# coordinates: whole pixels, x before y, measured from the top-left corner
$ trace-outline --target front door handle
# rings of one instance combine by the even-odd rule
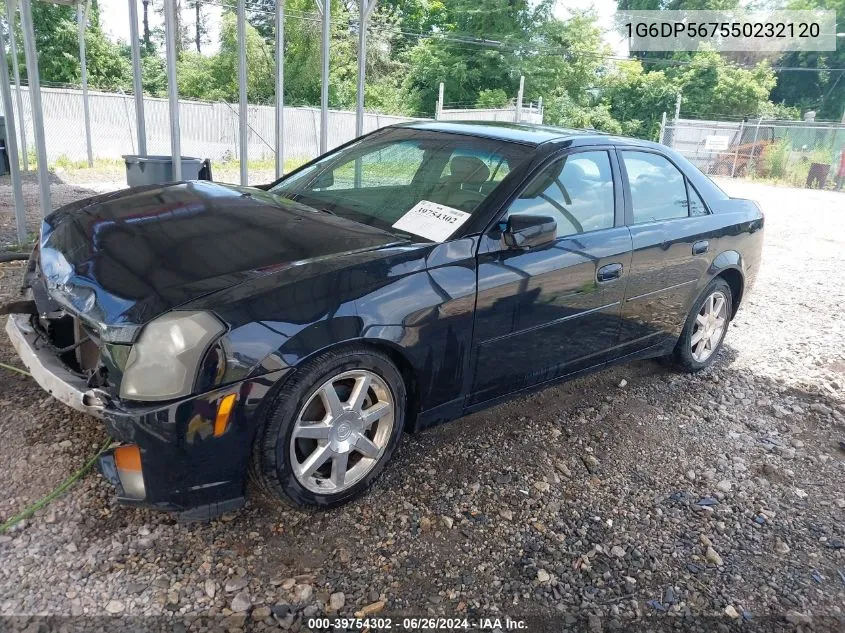
[[[702,240],[694,243],[692,247],[692,254],[697,255],[706,253],[709,249],[709,242],[706,240]]]
[[[600,282],[606,282],[621,278],[623,267],[622,263],[611,263],[613,264],[608,264],[599,268],[597,272],[597,280]]]

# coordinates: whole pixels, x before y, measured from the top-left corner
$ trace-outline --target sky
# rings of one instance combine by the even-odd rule
[[[605,41],[617,55],[627,56],[627,43],[613,28],[613,16],[616,10],[616,0],[559,0],[555,9],[555,15],[560,18],[565,18],[574,10],[595,10],[598,16],[599,24],[605,32]],[[100,0],[101,20],[104,30],[116,40],[129,41],[129,12],[127,0]],[[203,52],[210,53],[217,52],[219,30],[222,7],[212,4],[206,4],[204,9],[207,21],[209,43],[205,46]],[[150,29],[161,26],[162,19],[156,11],[149,10]],[[194,24],[194,12],[189,10],[183,10],[182,15],[190,33]],[[142,6],[140,0],[138,4],[139,24],[139,33],[142,33]]]
[[[104,31],[115,40],[129,41],[129,6],[127,0],[100,0],[101,22]],[[210,3],[203,6],[204,15],[207,16],[208,42],[203,52],[214,53],[218,47],[220,19],[222,7]],[[193,10],[184,9],[185,3],[183,2],[182,17],[189,32],[193,32],[195,23]],[[150,29],[162,26],[163,18],[151,6],[148,17]],[[143,31],[142,22],[143,6],[142,1],[138,0],[138,30],[140,35]]]

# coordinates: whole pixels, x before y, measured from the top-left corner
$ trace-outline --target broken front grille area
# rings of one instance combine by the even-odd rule
[[[32,323],[35,329],[40,335],[44,344],[49,345],[69,371],[86,380],[89,387],[102,387],[106,384],[107,372],[101,361],[100,341],[95,331],[81,321],[78,317],[63,311],[32,316]]]

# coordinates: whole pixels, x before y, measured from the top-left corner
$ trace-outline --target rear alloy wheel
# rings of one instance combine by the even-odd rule
[[[732,296],[730,288],[723,279],[717,278],[712,281],[694,304],[675,349],[675,358],[679,366],[686,371],[693,372],[698,371],[712,364],[724,340],[732,311]]]
[[[264,425],[258,432],[253,450],[252,477],[265,493],[298,506],[332,507],[348,501],[364,492],[381,472],[398,443],[405,422],[406,390],[402,375],[386,355],[374,349],[362,347],[326,352],[297,368],[276,395]]]
[[[727,298],[722,292],[716,291],[709,295],[699,311],[693,324],[693,330],[690,342],[690,349],[692,357],[699,362],[705,362],[719,346],[724,336],[728,321],[726,312]]]

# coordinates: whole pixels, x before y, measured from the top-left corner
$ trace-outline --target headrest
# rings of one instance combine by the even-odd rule
[[[450,179],[459,181],[466,184],[480,184],[487,181],[490,173],[489,169],[483,161],[478,158],[470,156],[456,156],[450,160]]]

